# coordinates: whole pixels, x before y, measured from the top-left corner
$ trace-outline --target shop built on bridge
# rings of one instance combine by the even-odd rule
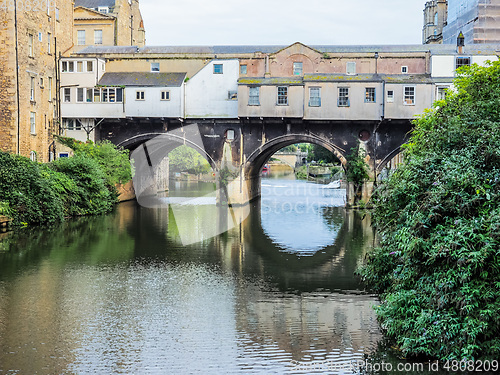
[[[498,45],[466,46],[440,45],[406,46],[309,46],[300,43],[287,46],[154,47],[89,47],[60,60],[62,132],[77,139],[108,140],[131,150],[144,150],[149,169],[157,168],[165,154],[182,143],[195,148],[208,160],[216,172],[226,167],[238,174],[240,190],[248,189],[248,194],[239,196],[236,190],[232,197],[234,203],[242,203],[260,195],[260,169],[273,154],[287,145],[304,142],[318,144],[333,152],[345,166],[345,156],[359,144],[365,149],[373,181],[407,140],[412,127],[412,119],[443,98],[452,87],[457,68],[475,63],[480,64],[497,59]],[[156,149],[149,151],[148,142],[155,145]]]

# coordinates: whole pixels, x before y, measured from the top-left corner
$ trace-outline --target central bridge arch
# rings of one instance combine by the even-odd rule
[[[316,135],[308,134],[294,133],[276,137],[270,140],[252,152],[246,160],[245,171],[245,178],[247,182],[250,200],[261,196],[261,171],[263,167],[274,154],[281,149],[287,146],[298,143],[306,143],[315,144],[323,147],[334,154],[340,161],[344,169],[348,161],[345,159],[346,150],[336,145],[329,140]]]
[[[248,177],[252,177],[258,175],[260,178],[260,172],[263,167],[271,157],[273,155],[281,149],[287,146],[298,143],[309,143],[318,145],[323,147],[334,154],[341,162],[344,168],[347,162],[345,156],[346,150],[343,149],[329,141],[318,136],[302,134],[289,134],[277,137],[267,142],[256,150],[248,157],[245,170]]]

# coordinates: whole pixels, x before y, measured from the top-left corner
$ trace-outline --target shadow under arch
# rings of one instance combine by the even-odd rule
[[[189,137],[189,135],[185,135],[166,133],[146,133],[123,140],[116,145],[132,151],[143,145],[146,145],[150,157],[155,160],[162,160],[173,150],[181,145],[185,145],[197,151],[210,165],[214,171],[218,171],[218,166],[214,159],[207,153],[201,140],[195,139],[198,137]],[[150,143],[153,147],[148,146]]]
[[[296,134],[288,134],[274,138],[257,149],[249,156],[247,160],[246,175],[251,177],[260,176],[260,172],[262,168],[274,153],[287,146],[297,143],[309,143],[318,145],[323,147],[334,154],[340,161],[343,167],[345,168],[347,161],[344,155],[347,151],[320,137],[314,135]]]

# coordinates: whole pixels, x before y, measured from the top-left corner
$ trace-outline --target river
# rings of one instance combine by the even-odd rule
[[[206,199],[176,208],[175,199],[182,196],[212,196],[213,184],[174,182],[169,197],[171,203],[164,208],[143,208],[133,202],[121,203],[111,215],[76,219],[51,228],[35,228],[6,236],[0,244],[0,374],[90,374],[101,373],[147,374],[314,373],[342,373],[348,373],[349,364],[375,352],[382,339],[373,308],[378,302],[377,297],[365,291],[354,273],[375,241],[369,215],[344,209],[344,190],[323,189],[319,184],[295,180],[293,176],[281,173],[263,178],[261,199],[253,203],[247,219],[225,233],[196,242],[196,228],[216,220],[212,199]],[[189,240],[183,234],[189,226]]]

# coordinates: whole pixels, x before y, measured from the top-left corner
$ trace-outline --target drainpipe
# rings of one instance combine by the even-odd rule
[[[61,86],[59,69],[60,65],[61,57],[60,52],[58,58],[57,57],[57,39],[55,36],[54,41],[54,52],[56,56],[56,103],[57,113],[56,115],[58,123],[58,134],[61,134],[62,121],[61,114],[61,97],[60,92]]]
[[[19,81],[19,68],[18,45],[18,36],[17,13],[17,2],[18,1],[14,0],[14,15],[15,37],[15,50],[16,72],[16,80],[17,102],[17,154],[20,154],[20,104]]]
[[[133,15],[131,15],[131,23],[130,27],[131,31],[130,40],[130,44],[132,47],[133,43]]]

